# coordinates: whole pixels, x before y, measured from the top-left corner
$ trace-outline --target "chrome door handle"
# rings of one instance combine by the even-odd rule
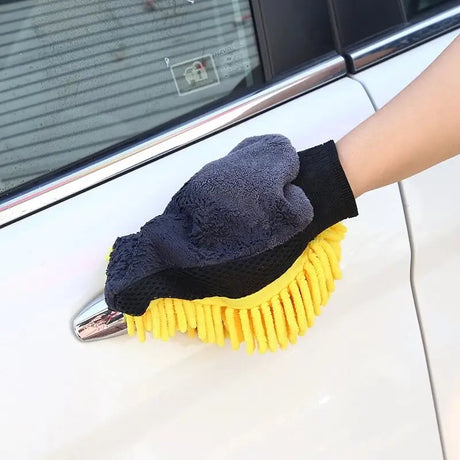
[[[79,312],[73,321],[73,328],[76,335],[81,341],[90,341],[103,339],[126,333],[127,326],[124,317],[122,313],[109,310],[103,296],[100,296]]]

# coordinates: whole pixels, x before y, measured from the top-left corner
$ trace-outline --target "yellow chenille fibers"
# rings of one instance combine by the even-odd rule
[[[341,254],[340,243],[347,229],[340,223],[327,229],[310,242],[302,254],[284,274],[268,285],[253,294],[237,299],[222,297],[209,297],[201,299],[187,300],[164,298],[152,301],[143,316],[125,315],[129,336],[137,335],[141,341],[146,341],[146,332],[165,341],[174,336],[176,332],[187,333],[191,338],[196,336],[204,342],[224,346],[226,337],[236,351],[244,341],[247,352],[251,355],[256,349],[261,353],[283,349],[297,341],[297,337],[305,334],[308,328],[312,327],[316,316],[321,314],[321,306],[325,306],[334,288],[334,280],[342,278],[339,265]]]

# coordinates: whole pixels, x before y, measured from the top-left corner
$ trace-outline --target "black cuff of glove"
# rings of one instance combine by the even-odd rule
[[[299,152],[300,166],[299,173],[294,183],[302,188],[314,208],[314,218],[312,223],[317,229],[318,233],[344,219],[357,216],[358,211],[352,190],[340,162],[334,141],[328,141],[327,143]]]

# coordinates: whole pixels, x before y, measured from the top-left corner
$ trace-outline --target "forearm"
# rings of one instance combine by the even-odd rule
[[[340,140],[337,144],[340,160],[356,197],[368,191],[406,178],[442,161],[454,156],[460,152],[460,35],[420,76],[386,105]]]

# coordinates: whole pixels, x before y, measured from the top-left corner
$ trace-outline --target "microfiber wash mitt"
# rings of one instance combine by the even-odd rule
[[[206,165],[175,194],[163,213],[146,223],[138,233],[119,238],[115,241],[108,265],[105,295],[109,308],[124,313],[131,335],[136,329],[141,340],[145,340],[145,331],[151,331],[154,336],[166,340],[178,331],[196,334],[204,341],[223,345],[225,337],[229,337],[234,348],[244,341],[248,351],[284,348],[307,330],[334,288],[334,279],[339,278],[340,241],[346,231],[339,221],[357,215],[355,200],[339,160],[334,141],[297,153],[287,138],[281,135],[265,135],[244,139],[227,156]]]

